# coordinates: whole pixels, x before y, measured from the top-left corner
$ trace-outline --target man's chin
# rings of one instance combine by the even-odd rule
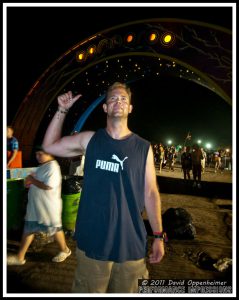
[[[110,119],[118,119],[116,120],[124,118],[123,114],[111,114],[110,116],[109,114],[107,118]]]
[[[123,117],[124,115],[125,114],[121,111],[116,111],[118,112],[114,112],[110,115],[113,117]]]

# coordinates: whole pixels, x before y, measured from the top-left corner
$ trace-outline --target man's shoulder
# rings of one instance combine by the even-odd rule
[[[148,144],[150,145],[151,143],[146,139],[136,133],[132,132],[134,137],[139,141],[143,143]]]
[[[77,141],[79,140],[79,141],[83,139],[86,140],[88,140],[89,141],[95,133],[95,131],[83,131],[81,132],[75,132],[73,136],[73,139]]]

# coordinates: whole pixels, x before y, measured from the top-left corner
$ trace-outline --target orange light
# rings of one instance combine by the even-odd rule
[[[92,54],[94,53],[94,48],[92,46],[89,50],[89,53]]]
[[[157,37],[156,33],[151,33],[149,37],[150,42],[151,41],[154,41]]]
[[[90,45],[87,50],[87,54],[90,55],[91,55],[95,54],[96,50],[96,46],[94,45]]]
[[[127,36],[127,42],[129,43],[133,41],[133,34],[132,36],[131,34]]]

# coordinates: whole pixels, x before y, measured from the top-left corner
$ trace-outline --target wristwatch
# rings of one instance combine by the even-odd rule
[[[165,241],[163,242],[165,242],[169,241],[168,240],[166,232],[153,232],[154,239],[155,238]]]

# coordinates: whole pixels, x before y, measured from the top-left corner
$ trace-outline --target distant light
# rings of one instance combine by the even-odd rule
[[[133,41],[134,37],[132,34],[129,34],[126,39],[127,42],[130,43]]]
[[[173,46],[173,45],[175,41],[175,35],[173,33],[169,32],[165,32],[161,37],[161,44],[164,46],[169,47]]]
[[[168,140],[168,144],[171,145],[172,143],[172,141],[170,140]]]
[[[196,141],[199,143],[197,144],[201,144],[201,140]]]
[[[230,149],[226,149],[226,152],[230,152]]]
[[[155,33],[151,33],[149,37],[150,42],[152,42],[156,40],[157,38],[157,34]]]
[[[165,43],[169,43],[172,39],[172,36],[169,34],[168,34],[164,36],[164,41]]]
[[[207,143],[206,146],[207,149],[211,149],[212,145],[209,143]]]
[[[91,54],[94,54],[95,50],[95,48],[94,47],[90,47],[88,52]]]
[[[78,52],[76,57],[77,61],[80,61],[81,62],[85,61],[86,57],[85,52],[83,51],[79,52]]]
[[[78,57],[80,61],[81,60],[82,60],[84,56],[83,53],[80,53]]]

